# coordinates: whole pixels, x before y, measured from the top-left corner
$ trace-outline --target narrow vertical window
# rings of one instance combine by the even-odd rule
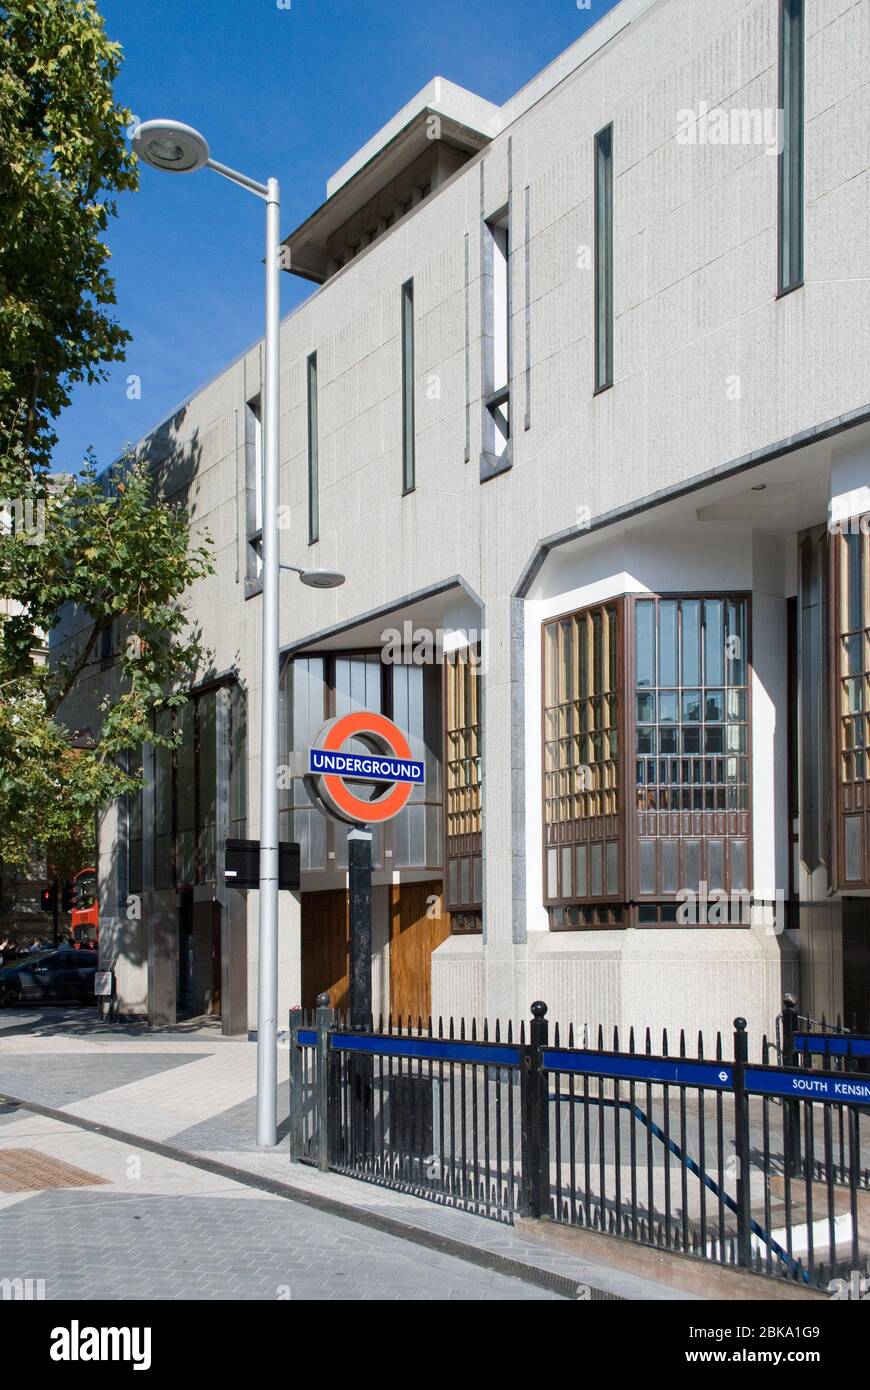
[[[804,187],[804,0],[781,0],[780,27],[780,110],[782,148],[779,157],[779,293],[783,294],[802,285],[804,273],[804,238],[803,215]]]
[[[595,388],[599,392],[613,385],[613,141],[611,124],[595,136],[595,187],[594,208],[595,230]]]
[[[402,437],[403,459],[403,493],[407,494],[415,489],[415,414],[414,331],[414,293],[413,280],[409,280],[402,286],[401,299],[402,327]]]
[[[510,380],[511,370],[510,325],[511,318],[509,213],[505,211],[496,218],[486,222],[484,229],[483,359],[484,443],[481,476],[486,478],[510,465]]]
[[[262,570],[263,484],[263,440],[261,406],[260,397],[246,403],[245,414],[245,471],[246,493],[246,532],[247,546],[246,577],[254,592],[259,592]]]
[[[309,545],[319,540],[319,474],[318,451],[318,408],[317,385],[317,356],[316,352],[308,356],[307,367],[308,420],[308,493]]]

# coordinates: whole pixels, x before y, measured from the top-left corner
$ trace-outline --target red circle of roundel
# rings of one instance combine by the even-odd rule
[[[392,792],[372,802],[359,798],[347,788],[341,776],[337,774],[323,774],[323,783],[336,805],[351,818],[363,824],[383,823],[398,814],[405,806],[413,789],[410,783],[397,783]],[[331,728],[322,745],[323,751],[338,752],[349,738],[367,733],[376,735],[384,741],[396,758],[411,759],[411,751],[406,739],[399,728],[390,720],[378,713],[359,711],[340,717]]]

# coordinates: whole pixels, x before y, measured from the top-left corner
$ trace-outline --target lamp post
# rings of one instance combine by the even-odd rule
[[[132,140],[136,153],[150,166],[169,173],[192,173],[205,166],[266,201],[265,310],[265,355],[262,397],[263,402],[262,655],[259,899],[259,941],[257,1027],[257,1144],[269,1148],[277,1143],[278,888],[279,852],[278,846],[279,634],[279,580],[280,574],[278,512],[279,478],[279,256],[280,188],[274,177],[264,184],[212,159],[205,138],[190,125],[161,119],[139,123]],[[297,569],[301,581],[312,587],[334,587],[344,581],[337,572]]]

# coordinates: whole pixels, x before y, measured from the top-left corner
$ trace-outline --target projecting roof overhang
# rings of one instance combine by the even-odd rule
[[[486,145],[500,129],[500,108],[438,77],[424,88],[327,182],[327,200],[283,241],[289,251],[289,263],[284,267],[305,278],[321,283],[327,278],[329,260],[328,242],[331,236],[369,206],[373,200],[438,144],[459,153],[463,163]]]

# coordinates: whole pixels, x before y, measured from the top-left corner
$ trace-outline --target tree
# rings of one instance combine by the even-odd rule
[[[36,849],[66,863],[90,853],[96,812],[106,801],[138,787],[142,740],[169,743],[151,730],[156,709],[183,702],[192,673],[204,659],[195,634],[188,630],[182,606],[186,586],[211,570],[208,542],[191,547],[185,515],[162,500],[144,467],[129,460],[101,479],[92,459],[79,480],[50,478],[55,422],[76,383],[104,379],[108,363],[122,359],[129,336],[111,316],[116,294],[103,235],[116,209],[114,194],[137,187],[136,162],[125,141],[133,116],[115,101],[113,86],[121,65],[120,47],[108,39],[93,0],[0,0],[0,498],[14,499],[15,526],[0,531],[0,657],[0,863],[24,869]],[[35,666],[32,653],[40,632],[63,636],[58,661]],[[84,740],[75,726],[85,708],[91,736]],[[20,524],[30,507],[38,521],[38,533]],[[107,639],[116,657],[110,670],[102,659]]]
[[[21,527],[0,538],[0,591],[20,610],[4,618],[0,648],[0,858],[9,865],[25,865],[37,845],[64,862],[89,848],[95,811],[109,800],[141,786],[141,743],[171,746],[173,739],[153,731],[154,711],[184,702],[193,673],[200,669],[206,657],[185,616],[181,600],[189,584],[211,572],[210,541],[191,546],[185,511],[156,498],[154,482],[144,464],[128,460],[107,481],[88,465],[81,479],[48,489],[39,478],[24,483],[21,508],[41,517],[38,537]],[[35,665],[32,656],[37,631],[55,629],[62,614],[58,658],[47,665]],[[88,738],[70,724],[70,715],[87,720]],[[103,638],[112,667],[104,659]]]
[[[136,161],[122,137],[133,119],[129,111],[115,103],[113,85],[121,64],[120,46],[108,39],[93,0],[8,0],[0,8],[0,451],[24,461],[30,469],[48,466],[56,438],[52,422],[69,402],[71,385],[104,377],[107,363],[122,358],[129,335],[111,318],[108,308],[115,303],[115,286],[107,268],[109,252],[101,237],[116,210],[112,194],[137,187]]]

